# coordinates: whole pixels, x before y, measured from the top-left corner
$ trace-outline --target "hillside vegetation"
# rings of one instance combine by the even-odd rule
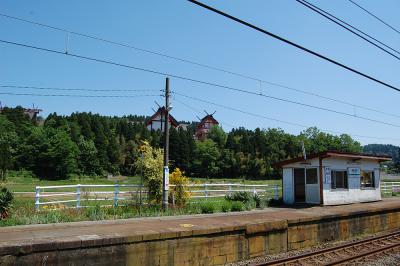
[[[111,117],[88,113],[74,113],[68,116],[61,116],[53,113],[39,123],[31,120],[23,114],[23,109],[19,107],[12,109],[4,109],[0,116],[0,171],[3,179],[8,170],[28,170],[40,179],[55,180],[65,179],[78,175],[92,175],[103,176],[109,173],[133,176],[141,171],[135,167],[135,162],[140,159],[139,147],[144,139],[154,147],[162,147],[163,143],[162,133],[158,131],[148,131],[144,125],[146,117],[140,116]],[[225,132],[219,127],[212,128],[209,138],[203,142],[193,140],[194,128],[193,124],[187,131],[171,129],[170,136],[170,159],[172,168],[178,167],[191,177],[264,179],[277,178],[279,173],[271,166],[280,160],[296,157],[302,154],[301,142],[304,142],[307,153],[319,152],[327,149],[354,152],[362,152],[362,145],[347,135],[336,136],[324,133],[315,128],[310,128],[296,136],[275,128],[249,130],[241,127]]]

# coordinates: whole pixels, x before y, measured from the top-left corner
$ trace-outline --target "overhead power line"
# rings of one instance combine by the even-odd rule
[[[101,92],[148,92],[153,91],[153,92],[157,91],[161,91],[162,90],[158,90],[150,89],[149,90],[143,89],[91,89],[71,88],[67,88],[47,87],[27,86],[6,85],[0,85],[0,88],[5,88],[24,89],[45,90],[67,91],[80,91]]]
[[[376,19],[399,34],[400,34],[400,30],[397,29],[386,22],[382,19],[380,18],[376,15],[366,9],[360,5],[355,2],[351,0],[348,1],[352,3],[352,4],[356,6]]]
[[[68,97],[89,98],[128,98],[149,97],[154,97],[163,96],[161,95],[155,95],[157,94],[151,95],[150,94],[144,95],[84,95],[64,94],[45,94],[25,93],[4,92],[0,92],[0,95],[24,96],[28,96],[49,97]]]
[[[292,122],[287,121],[266,116],[261,114],[246,111],[242,109],[224,105],[207,100],[198,98],[193,96],[186,95],[182,93],[176,91],[172,91],[171,93],[185,98],[208,104],[228,110],[237,112],[251,116],[261,118],[268,120],[277,122],[293,126],[304,128],[309,128],[313,126],[308,126],[300,123]],[[377,137],[369,136],[354,134],[349,134],[342,132],[332,130],[322,129],[321,130],[321,131],[330,133],[339,134],[346,134],[355,137],[375,139],[388,140],[400,140],[400,139],[396,138]]]
[[[226,73],[258,81],[261,79],[254,78],[244,74],[238,73],[213,66],[197,62],[187,59],[170,55],[163,53],[146,49],[129,44],[119,42],[111,40],[104,38],[69,30],[54,26],[46,24],[24,19],[18,17],[12,16],[2,13],[0,13],[0,16],[11,19],[34,25],[55,30],[58,31],[90,39],[106,43],[113,45],[135,50],[137,51],[146,53],[186,63],[209,69]]]
[[[377,42],[398,54],[400,54],[400,52],[397,50],[387,45],[375,38],[369,35],[353,26],[339,18],[324,10],[309,2],[305,0],[296,0],[297,2],[315,12],[324,17],[343,28],[357,36],[367,42],[397,59],[400,60],[400,57],[387,50],[376,43]],[[373,41],[369,40],[372,39]]]
[[[380,80],[362,72],[339,62],[321,54],[307,48],[284,38],[277,35],[245,21],[216,9],[205,4],[194,0],[186,0],[206,9],[230,19],[241,24],[253,29],[262,33],[270,36],[278,40],[295,47],[307,53],[311,54],[315,56],[338,66],[368,79],[387,87],[392,89],[396,91],[400,91],[400,89],[386,82]]]
[[[2,40],[0,38],[0,42],[4,43],[37,50],[59,54],[95,62],[107,64],[137,70],[159,75],[173,77],[178,79],[185,80],[197,83],[226,89],[251,95],[254,95],[270,99],[293,104],[314,109],[320,110],[342,115],[377,123],[391,126],[396,127],[400,127],[400,125],[395,124],[353,114],[335,110],[323,107],[299,102],[287,99],[264,94],[251,91],[247,90],[219,84],[176,75],[153,70],[110,61],[69,53],[64,53],[59,51],[35,46],[19,43]]]
[[[236,72],[213,66],[182,58],[142,48],[128,44],[114,41],[99,37],[65,29],[58,27],[12,16],[6,14],[0,13],[0,16],[11,19],[34,25],[55,30],[58,31],[83,37],[110,44],[154,55],[185,63],[220,72],[247,79],[277,87],[282,88],[304,94],[339,103],[353,107],[370,111],[377,113],[394,117],[400,118],[400,115],[390,113],[368,107],[363,106],[348,102],[342,100],[324,96],[319,94],[295,88],[291,87],[281,84],[265,80],[258,77],[251,76],[246,74]],[[392,48],[382,43],[380,43],[388,48],[393,50]],[[379,42],[378,40],[375,41]]]
[[[200,115],[204,114],[201,111],[188,104],[183,101],[181,101],[178,99],[174,98],[173,102],[177,102],[182,105],[191,110],[195,113]],[[224,121],[220,121],[222,120],[218,119],[218,122],[221,124],[229,126],[233,128],[234,128],[238,127],[234,125],[226,122]]]

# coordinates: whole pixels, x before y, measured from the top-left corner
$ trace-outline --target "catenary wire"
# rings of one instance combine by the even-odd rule
[[[377,44],[375,42],[385,45],[383,46],[387,47],[398,54],[400,54],[400,52],[397,50],[385,44],[384,44],[375,38],[363,32],[351,25],[347,23],[328,12],[307,1],[303,0],[296,0],[297,2],[315,12],[326,18],[336,24],[350,32],[369,43],[397,59],[400,60],[400,57],[396,55]],[[360,35],[363,34],[368,37],[365,37]],[[373,41],[376,41],[374,42],[369,39],[375,40]],[[357,33],[357,32],[361,32],[361,34]]]
[[[233,111],[252,116],[262,118],[268,120],[277,122],[289,125],[304,128],[309,128],[311,127],[306,125],[274,118],[259,114],[247,111],[237,108],[230,106],[228,106],[202,99],[184,94],[176,91],[172,91],[171,93],[189,99],[208,104],[225,109]],[[375,139],[386,140],[400,140],[399,138],[395,138],[377,137],[369,136],[354,134],[349,134],[342,132],[332,130],[322,129],[320,130],[322,131],[337,134],[345,134],[356,137],[365,138]]]
[[[368,107],[358,105],[341,100],[329,97],[323,96],[319,94],[307,91],[302,90],[262,79],[244,74],[201,63],[186,59],[174,56],[168,55],[164,53],[153,51],[128,44],[123,43],[110,40],[103,38],[77,32],[46,24],[41,23],[12,16],[6,14],[0,13],[0,16],[11,19],[51,29],[58,31],[83,37],[99,41],[113,45],[119,46],[131,49],[138,51],[155,55],[178,61],[217,71],[228,74],[251,80],[266,84],[277,87],[316,97],[354,107],[358,108],[389,116],[400,118],[400,115],[390,113]],[[392,48],[376,40],[376,41],[380,43],[388,48],[394,50]],[[374,38],[361,31],[364,34],[375,40]],[[347,25],[351,27],[351,25]]]
[[[380,18],[376,15],[369,11],[365,8],[355,2],[351,0],[348,1],[352,3],[352,4],[356,6],[376,19],[399,34],[400,34],[400,30],[397,29],[386,22],[384,20]]]
[[[248,27],[267,35],[268,35],[274,38],[287,44],[297,48],[305,52],[313,55],[324,60],[329,62],[358,75],[380,84],[384,86],[394,90],[400,92],[400,89],[395,86],[388,83],[380,80],[353,68],[343,64],[339,62],[321,54],[307,48],[277,35],[245,21],[233,16],[216,9],[205,4],[194,0],[186,0],[188,1],[225,17]]]
[[[129,65],[124,64],[111,61],[69,53],[65,53],[55,50],[25,44],[7,41],[0,39],[0,42],[4,43],[33,49],[48,52],[59,54],[100,63],[108,64],[121,67],[137,70],[159,75],[166,76],[189,81],[210,86],[212,86],[242,93],[259,96],[270,99],[293,104],[309,108],[320,110],[364,120],[390,126],[396,127],[400,127],[400,125],[395,124],[353,114],[335,110],[319,106],[312,105],[273,96],[233,87],[219,84],[176,75],[153,70]]]
[[[161,90],[148,89],[150,90],[142,89],[91,89],[71,88],[67,88],[47,87],[27,86],[7,85],[0,85],[0,88],[4,88],[23,89],[46,90],[67,91],[79,91],[100,92],[151,92],[159,91]]]

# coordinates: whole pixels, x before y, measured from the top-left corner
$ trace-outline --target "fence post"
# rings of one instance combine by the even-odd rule
[[[80,203],[81,197],[81,186],[79,183],[76,188],[76,208],[80,208],[81,207]]]
[[[279,199],[279,195],[278,190],[279,189],[278,185],[275,185],[274,188],[274,199],[277,200]]]
[[[117,207],[118,205],[118,200],[119,188],[119,184],[115,184],[114,195],[114,207]]]
[[[231,196],[232,196],[232,187],[230,183],[229,188],[229,190],[228,195]]]
[[[36,190],[35,197],[35,206],[37,211],[39,210],[40,204],[40,187],[38,186],[36,186],[35,192]]]
[[[257,193],[256,188],[257,187],[253,186],[253,195],[256,195]]]
[[[208,194],[207,187],[207,183],[204,184],[204,189],[206,201],[208,198]]]

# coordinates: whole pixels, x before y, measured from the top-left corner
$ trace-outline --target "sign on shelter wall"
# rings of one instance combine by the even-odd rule
[[[348,176],[351,178],[359,178],[361,173],[361,169],[356,167],[352,167],[348,168]]]
[[[331,183],[331,171],[330,167],[325,167],[325,172],[324,170],[325,174],[325,178],[324,183],[329,184]]]

